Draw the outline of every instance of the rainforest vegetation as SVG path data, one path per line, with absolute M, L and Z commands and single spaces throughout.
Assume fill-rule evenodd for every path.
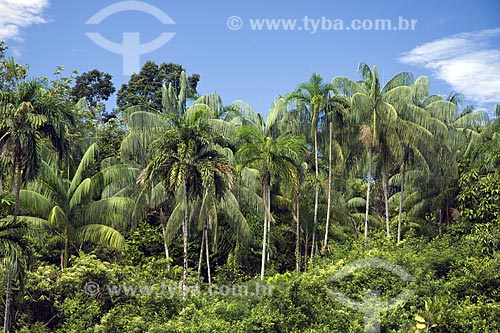
M 7 48 L 3 42 L 0 48 L 0 292 L 4 332 L 264 332 L 376 332 L 380 324 L 380 332 L 500 332 L 500 106 L 484 111 L 464 104 L 465 97 L 456 91 L 444 96 L 432 93 L 430 78 L 402 71 L 383 83 L 375 66 L 359 63 L 358 76 L 325 78 L 316 73 L 272 101 L 266 114 L 258 114 L 243 100 L 226 104 L 218 94 L 199 94 L 198 82 L 210 78 L 188 73 L 180 64 L 148 62 L 117 90 L 110 75 L 100 69 L 79 73 L 57 68 L 52 78 L 40 77 L 4 54 Z M 116 108 L 106 108 L 107 102 L 116 92 Z M 381 306 L 366 310 L 375 296 Z M 392 304 L 399 295 L 409 296 Z

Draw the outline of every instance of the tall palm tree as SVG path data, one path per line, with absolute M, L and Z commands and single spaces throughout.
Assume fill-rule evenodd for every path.
M 171 117 L 180 117 L 187 121 L 197 113 L 198 121 L 208 125 L 207 129 L 211 134 L 218 132 L 217 136 L 223 136 L 228 139 L 234 138 L 234 123 L 220 119 L 228 115 L 227 108 L 223 106 L 222 100 L 218 94 L 209 94 L 201 96 L 194 101 L 190 106 L 186 106 L 186 97 L 185 93 L 186 85 L 185 73 L 181 73 L 180 91 L 177 95 L 172 86 L 163 86 L 162 95 L 162 110 L 154 110 L 143 107 L 129 107 L 125 112 L 129 130 L 127 135 L 123 141 L 121 147 L 122 162 L 128 163 L 132 162 L 144 169 L 149 162 L 148 147 L 166 131 L 171 130 L 172 126 Z M 155 182 L 147 182 L 140 188 L 136 188 L 130 193 L 136 193 L 137 198 L 134 213 L 133 220 L 138 221 L 143 217 L 147 210 L 157 210 L 162 230 L 166 258 L 169 259 L 168 247 L 174 235 L 183 222 L 174 212 L 176 206 L 174 193 L 165 188 L 163 181 L 159 179 Z M 210 207 L 233 217 L 232 221 L 240 240 L 244 238 L 247 231 L 246 221 L 241 214 L 236 202 L 230 198 L 230 192 L 220 200 L 210 201 Z M 213 148 L 226 155 L 230 160 L 234 160 L 231 150 L 214 144 Z M 199 211 L 201 200 L 192 200 L 190 210 L 192 215 Z M 203 194 L 208 198 L 212 198 L 213 193 L 210 191 Z M 201 248 L 205 243 L 205 237 L 203 237 Z M 215 227 L 216 227 L 216 219 L 212 219 Z M 128 188 L 134 188 L 131 183 Z
M 318 139 L 318 135 L 321 119 L 326 115 L 330 97 L 330 93 L 334 87 L 331 84 L 323 82 L 322 76 L 316 73 L 313 73 L 308 81 L 298 85 L 295 91 L 287 95 L 287 99 L 293 99 L 303 103 L 310 115 L 311 122 L 310 127 L 310 136 L 312 137 L 314 154 L 315 168 L 315 174 L 317 183 L 315 189 L 314 214 L 314 228 L 312 236 L 311 249 L 311 256 L 314 255 L 316 247 L 316 232 L 318 221 L 319 192 L 320 188 L 319 183 L 319 164 L 318 160 L 319 156 Z
M 19 213 L 19 195 L 22 184 L 27 182 L 35 177 L 41 165 L 39 153 L 42 139 L 47 137 L 61 157 L 67 147 L 67 126 L 73 122 L 72 114 L 63 103 L 59 102 L 56 94 L 46 86 L 43 81 L 37 79 L 17 81 L 13 89 L 0 92 L 0 148 L 1 156 L 9 160 L 11 179 L 11 189 L 14 199 L 13 223 L 15 224 Z M 11 323 L 12 272 L 9 268 L 4 321 L 4 332 L 9 332 Z M 2 169 L 2 174 L 7 173 Z
M 275 121 L 279 120 L 285 101 L 283 99 L 275 101 L 268 115 L 267 122 L 264 127 L 259 129 L 255 126 L 243 126 L 238 129 L 238 137 L 242 139 L 243 143 L 240 147 L 237 153 L 237 159 L 240 161 L 239 168 L 250 167 L 259 169 L 262 187 L 262 200 L 264 209 L 263 232 L 262 250 L 261 267 L 261 279 L 264 279 L 266 258 L 267 254 L 268 232 L 270 223 L 273 219 L 271 212 L 271 185 L 278 179 L 284 183 L 291 184 L 291 188 L 298 188 L 298 166 L 301 161 L 301 156 L 306 150 L 304 137 L 289 135 L 272 135 L 272 128 L 276 125 Z
M 344 96 L 337 95 L 330 98 L 328 102 L 326 118 L 329 126 L 328 134 L 329 136 L 328 141 L 328 177 L 327 200 L 327 210 L 324 240 L 322 248 L 322 252 L 324 252 L 328 245 L 328 235 L 330 227 L 331 208 L 332 198 L 333 156 L 333 152 L 335 149 L 337 165 L 343 170 L 344 158 L 341 145 L 337 139 L 334 140 L 334 124 L 340 127 L 343 126 L 347 117 L 346 112 L 350 106 L 350 101 Z
M 482 111 L 474 111 L 470 106 L 459 112 L 458 105 L 462 99 L 461 94 L 450 94 L 447 98 L 437 95 L 429 95 L 429 78 L 420 76 L 413 85 L 413 97 L 412 108 L 421 108 L 414 114 L 419 114 L 420 124 L 432 133 L 434 138 L 432 145 L 424 145 L 421 155 L 425 156 L 432 152 L 432 158 L 427 158 L 428 166 L 433 177 L 424 181 L 420 176 L 418 186 L 414 193 L 410 195 L 410 203 L 412 207 L 409 211 L 410 215 L 422 217 L 425 211 L 436 211 L 440 233 L 444 219 L 448 224 L 453 218 L 450 213 L 456 203 L 454 199 L 458 190 L 458 162 L 471 151 L 482 139 L 478 130 L 488 122 L 488 114 Z
M 362 124 L 360 133 L 360 137 L 368 152 L 368 160 L 366 204 L 365 214 L 364 231 L 365 240 L 368 238 L 368 226 L 370 202 L 370 196 L 372 179 L 373 161 L 374 155 L 378 150 L 381 140 L 381 136 L 385 133 L 384 128 L 394 126 L 398 119 L 398 115 L 394 103 L 407 101 L 410 95 L 408 86 L 413 82 L 413 77 L 411 73 L 405 72 L 397 74 L 393 77 L 382 87 L 379 80 L 378 71 L 374 65 L 373 72 L 368 65 L 362 62 L 358 67 L 358 72 L 362 79 L 360 82 L 355 82 L 345 77 L 335 77 L 332 82 L 335 91 L 339 92 L 351 97 L 352 103 L 352 115 L 358 124 Z
M 47 157 L 43 160 L 39 177 L 28 184 L 26 189 L 20 191 L 20 207 L 32 214 L 31 216 L 22 216 L 23 219 L 39 225 L 54 229 L 63 236 L 64 248 L 61 255 L 61 269 L 63 270 L 67 267 L 70 250 L 70 246 L 90 242 L 107 246 L 119 250 L 125 248 L 125 240 L 121 233 L 126 230 L 128 221 L 133 207 L 133 200 L 129 198 L 116 196 L 110 197 L 101 197 L 101 193 L 106 186 L 117 179 L 134 175 L 124 166 L 113 166 L 103 169 L 90 177 L 85 178 L 85 173 L 94 161 L 97 151 L 97 144 L 92 144 L 86 152 L 70 182 L 62 174 L 53 158 Z
M 241 244 L 245 244 L 249 236 L 249 228 L 246 220 L 241 211 L 237 200 L 234 194 L 230 189 L 227 182 L 221 189 L 213 183 L 207 186 L 204 193 L 197 204 L 198 210 L 196 218 L 198 221 L 198 225 L 202 233 L 202 240 L 200 248 L 200 255 L 198 269 L 198 273 L 201 274 L 201 263 L 204 252 L 207 268 L 207 276 L 209 284 L 212 282 L 211 277 L 210 260 L 209 231 L 213 230 L 214 236 L 213 244 L 216 244 L 216 238 L 219 218 L 222 214 L 231 222 L 230 226 L 233 230 L 237 240 Z
M 8 216 L 12 209 L 13 203 L 13 198 L 8 192 L 0 193 L 0 269 L 8 271 L 12 274 L 12 279 L 21 279 L 27 265 L 26 261 L 27 251 L 27 245 L 23 238 L 26 233 L 26 224 L 18 219 L 14 222 L 11 216 Z
M 215 145 L 216 141 L 221 140 L 221 136 L 213 132 L 205 121 L 205 111 L 201 109 L 195 111 L 188 118 L 175 116 L 169 117 L 170 127 L 151 144 L 152 158 L 139 177 L 139 183 L 162 181 L 168 191 L 175 193 L 176 205 L 171 215 L 172 219 L 182 220 L 183 250 L 183 290 L 187 291 L 188 263 L 188 237 L 189 213 L 192 203 L 202 196 L 210 186 L 215 186 L 217 193 L 222 193 L 227 189 L 232 188 L 234 177 L 232 168 L 227 159 Z
M 276 197 L 278 204 L 286 208 L 291 212 L 293 221 L 295 224 L 295 263 L 297 273 L 301 271 L 302 264 L 301 247 L 301 236 L 302 232 L 301 217 L 300 211 L 302 183 L 307 167 L 307 163 L 303 162 L 301 166 L 297 168 L 299 180 L 297 184 L 293 184 L 282 183 L 280 187 L 282 194 Z

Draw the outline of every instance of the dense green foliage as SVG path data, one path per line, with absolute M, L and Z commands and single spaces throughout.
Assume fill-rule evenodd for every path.
M 346 332 L 376 331 L 380 312 L 380 332 L 500 332 L 500 296 L 500 119 L 469 107 L 461 108 L 459 94 L 445 97 L 429 94 L 429 79 L 402 72 L 382 83 L 375 67 L 359 64 L 360 82 L 339 76 L 326 83 L 318 73 L 272 104 L 265 118 L 241 100 L 226 106 L 215 93 L 197 97 L 198 74 L 187 77 L 181 65 L 149 62 L 119 90 L 113 117 L 103 117 L 103 103 L 114 91 L 110 75 L 98 70 L 63 78 L 62 68 L 57 69 L 55 79 L 29 78 L 27 68 L 4 58 L 6 47 L 2 42 L 0 49 L 0 288 L 5 332 Z
M 172 85 L 177 95 L 181 89 L 181 74 L 184 70 L 183 66 L 172 63 L 162 63 L 158 65 L 151 61 L 147 61 L 138 73 L 134 73 L 127 84 L 123 84 L 117 94 L 117 104 L 120 109 L 124 111 L 127 107 L 134 106 L 150 107 L 154 110 L 160 110 L 162 105 L 162 85 Z M 199 74 L 193 74 L 187 78 L 187 92 L 188 96 L 195 96 L 197 93 L 197 85 L 200 78 Z

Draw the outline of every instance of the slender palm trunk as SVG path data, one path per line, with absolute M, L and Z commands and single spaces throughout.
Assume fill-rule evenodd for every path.
M 211 284 L 211 271 L 210 267 L 209 250 L 208 232 L 208 228 L 205 224 L 204 230 L 205 246 L 206 262 L 207 266 L 207 270 L 208 282 L 210 286 Z
M 167 242 L 166 223 L 166 218 L 164 212 L 162 208 L 160 208 L 160 222 L 162 229 L 163 240 L 164 246 L 165 255 L 167 262 L 167 271 L 170 272 L 170 263 L 169 252 Z
M 201 239 L 201 243 L 199 255 L 198 268 L 198 278 L 200 278 L 201 274 L 201 267 L 203 259 L 204 245 L 205 239 L 204 230 L 203 230 Z
M 185 206 L 184 217 L 182 226 L 183 240 L 183 296 L 186 296 L 187 292 L 187 288 L 188 266 L 188 234 L 189 204 L 189 200 L 188 191 L 186 185 Z
M 296 241 L 295 246 L 296 266 L 296 272 L 300 272 L 301 261 L 300 254 L 300 213 L 299 200 L 299 196 L 298 192 L 295 196 L 294 200 L 295 212 L 293 215 L 293 219 L 295 220 L 296 226 Z
M 10 329 L 11 313 L 10 313 L 12 305 L 12 280 L 13 282 L 12 270 L 10 267 L 8 271 L 7 282 L 7 289 L 5 305 L 4 323 L 4 327 L 3 331 L 4 333 L 8 333 Z
M 438 223 L 439 235 L 441 238 L 442 234 L 442 215 L 441 208 L 439 208 L 438 211 L 439 218 Z
M 269 172 L 266 172 L 266 175 L 264 176 L 263 189 L 263 198 L 264 212 L 263 235 L 262 247 L 261 270 L 261 280 L 265 279 L 264 278 L 265 272 L 266 254 L 267 250 L 268 230 L 267 231 L 268 225 L 268 220 L 269 216 L 268 207 L 268 194 L 270 181 L 269 176 Z
M 331 203 L 332 181 L 332 151 L 333 129 L 333 124 L 331 121 L 329 124 L 329 157 L 328 178 L 327 201 L 327 210 L 325 230 L 324 241 L 322 251 L 324 253 L 327 247 L 328 239 L 329 228 L 331 209 Z
M 11 322 L 12 306 L 13 284 L 13 268 L 9 265 L 8 269 L 7 282 L 6 297 L 5 302 L 4 325 L 3 333 L 8 333 L 10 330 Z M 19 215 L 19 196 L 22 179 L 22 171 L 21 166 L 18 159 L 14 158 L 14 172 L 12 184 L 11 183 L 15 201 L 14 206 L 13 220 L 13 224 L 15 224 L 17 220 L 17 216 Z
M 62 256 L 61 269 L 63 272 L 67 267 L 68 263 L 69 249 L 69 234 L 68 227 L 65 227 L 64 232 L 64 248 Z
M 314 216 L 312 240 L 310 257 L 312 258 L 315 253 L 316 239 L 316 233 L 318 221 L 318 213 L 319 191 L 319 187 L 318 180 L 319 176 L 318 155 L 317 129 L 315 126 L 314 133 L 314 144 L 315 166 L 315 174 L 316 178 L 315 193 Z
M 310 235 L 306 234 L 304 236 L 305 241 L 304 248 L 304 261 L 303 259 L 304 266 L 304 270 L 307 270 L 308 264 L 308 250 L 309 236 Z
M 398 244 L 401 240 L 401 232 L 402 214 L 404 195 L 405 174 L 406 168 L 406 155 L 403 161 L 401 173 L 401 185 L 399 205 L 398 229 L 397 232 L 397 242 Z
M 267 220 L 267 231 L 268 229 L 267 237 L 267 241 L 266 239 L 267 244 L 266 261 L 269 262 L 270 260 L 270 233 L 271 223 L 270 214 L 269 217 Z M 268 195 L 268 196 L 266 199 L 267 203 L 270 203 L 270 189 Z M 269 208 L 270 204 L 268 206 L 268 211 L 269 213 Z
M 365 215 L 364 232 L 365 242 L 368 238 L 368 225 L 369 211 L 370 201 L 371 181 L 372 166 L 373 158 L 373 150 L 370 146 L 369 151 L 369 161 L 367 179 L 368 183 L 366 197 L 366 206 Z
M 264 214 L 263 233 L 262 251 L 261 266 L 261 274 L 260 276 L 262 281 L 264 278 L 265 271 L 266 255 L 266 250 L 267 240 L 266 242 L 267 236 L 267 213 Z M 265 203 L 265 198 L 264 201 Z
M 356 239 L 359 239 L 359 234 L 355 221 L 354 223 L 354 218 L 353 220 L 352 216 L 349 215 L 349 218 L 353 227 L 356 237 Z
M 385 209 L 386 229 L 386 233 L 388 240 L 390 237 L 390 225 L 389 214 L 388 195 L 388 176 L 387 171 L 386 169 L 383 173 L 383 187 L 384 197 Z

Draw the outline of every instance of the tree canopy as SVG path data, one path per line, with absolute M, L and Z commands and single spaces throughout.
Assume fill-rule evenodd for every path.
M 463 95 L 453 92 L 448 96 L 431 94 L 429 77 L 400 72 L 384 83 L 376 67 L 360 62 L 357 78 L 338 77 L 326 78 L 317 73 L 275 99 L 265 117 L 242 100 L 227 105 L 217 93 L 197 94 L 198 73 L 187 76 L 181 64 L 148 62 L 117 92 L 117 109 L 104 112 L 104 104 L 115 91 L 111 75 L 96 69 L 66 77 L 61 66 L 56 69 L 54 79 L 28 75 L 27 67 L 5 58 L 6 44 L 0 43 L 0 297 L 5 332 L 358 332 L 379 329 L 384 332 L 500 332 L 500 281 L 500 106 L 488 112 L 463 104 Z

